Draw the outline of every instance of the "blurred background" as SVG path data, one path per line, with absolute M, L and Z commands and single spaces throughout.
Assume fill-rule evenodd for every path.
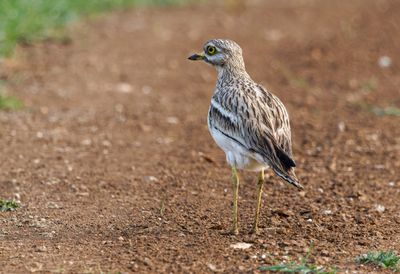
M 124 9 L 134 6 L 176 4 L 184 2 L 181 0 L 90 0 L 86 1 L 72 0 L 37 0 L 33 1 L 23 0 L 5 0 L 0 3 L 0 13 L 1 19 L 0 24 L 0 55 L 10 55 L 17 43 L 28 43 L 35 40 L 46 39 L 64 39 L 66 35 L 62 29 L 66 24 L 78 19 L 81 16 L 97 14 L 115 9 Z

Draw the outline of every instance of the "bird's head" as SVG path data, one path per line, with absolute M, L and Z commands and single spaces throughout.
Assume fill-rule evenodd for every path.
M 229 40 L 218 39 L 214 39 L 208 41 L 204 44 L 202 53 L 196 54 L 191 55 L 188 59 L 193 61 L 202 60 L 218 68 L 223 68 L 227 66 L 234 68 L 244 68 L 244 63 L 242 55 L 242 50 L 240 46 L 236 42 Z

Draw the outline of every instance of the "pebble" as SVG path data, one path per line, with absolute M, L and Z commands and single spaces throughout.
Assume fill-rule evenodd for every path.
M 385 207 L 383 205 L 377 204 L 375 206 L 375 210 L 379 212 L 379 213 L 383 213 L 385 211 Z
M 62 208 L 56 203 L 54 202 L 48 202 L 47 204 L 47 208 L 56 209 Z
M 47 250 L 46 246 L 38 246 L 35 250 L 35 251 L 40 252 L 46 252 Z
M 214 272 L 218 272 L 218 270 L 216 266 L 217 265 L 211 264 L 213 263 L 208 263 L 207 265 L 210 270 Z
M 152 88 L 149 86 L 146 85 L 142 87 L 142 93 L 146 95 L 150 94 L 152 92 Z
M 116 86 L 116 90 L 121 93 L 131 93 L 133 90 L 133 88 L 130 84 L 126 83 L 122 83 L 124 82 L 117 84 Z
M 338 123 L 338 128 L 340 132 L 344 132 L 346 128 L 346 126 L 344 122 L 342 121 Z
M 93 142 L 89 139 L 85 139 L 81 141 L 81 145 L 88 146 L 90 146 L 92 143 Z
M 392 61 L 390 57 L 388 56 L 381 56 L 378 60 L 378 65 L 382 68 L 387 68 L 391 66 L 392 65 Z
M 145 257 L 143 261 L 145 265 L 146 265 L 152 268 L 154 264 L 153 263 L 149 258 Z
M 242 242 L 237 242 L 239 243 L 231 244 L 230 246 L 231 248 L 238 249 L 247 249 L 251 247 L 252 245 L 253 244 Z
M 145 176 L 144 179 L 145 182 L 156 182 L 159 180 L 154 176 Z
M 167 123 L 172 124 L 178 124 L 179 122 L 178 118 L 176 117 L 170 116 L 172 117 L 167 117 L 166 119 Z

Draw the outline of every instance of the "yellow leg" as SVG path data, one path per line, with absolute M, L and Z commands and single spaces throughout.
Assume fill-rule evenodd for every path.
M 239 233 L 238 228 L 238 197 L 239 183 L 239 179 L 237 171 L 235 167 L 232 167 L 232 174 L 233 194 L 233 208 L 232 212 L 233 218 L 233 224 L 231 232 L 232 234 L 236 235 Z
M 253 233 L 258 233 L 259 214 L 261 205 L 262 187 L 263 187 L 264 179 L 264 170 L 262 170 L 259 174 L 258 178 L 257 187 L 257 194 L 256 207 L 256 211 L 254 223 L 253 228 Z

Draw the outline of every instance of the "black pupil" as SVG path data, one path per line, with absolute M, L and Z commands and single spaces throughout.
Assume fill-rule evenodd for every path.
M 208 50 L 209 53 L 213 53 L 214 52 L 214 48 L 213 47 L 209 47 Z

